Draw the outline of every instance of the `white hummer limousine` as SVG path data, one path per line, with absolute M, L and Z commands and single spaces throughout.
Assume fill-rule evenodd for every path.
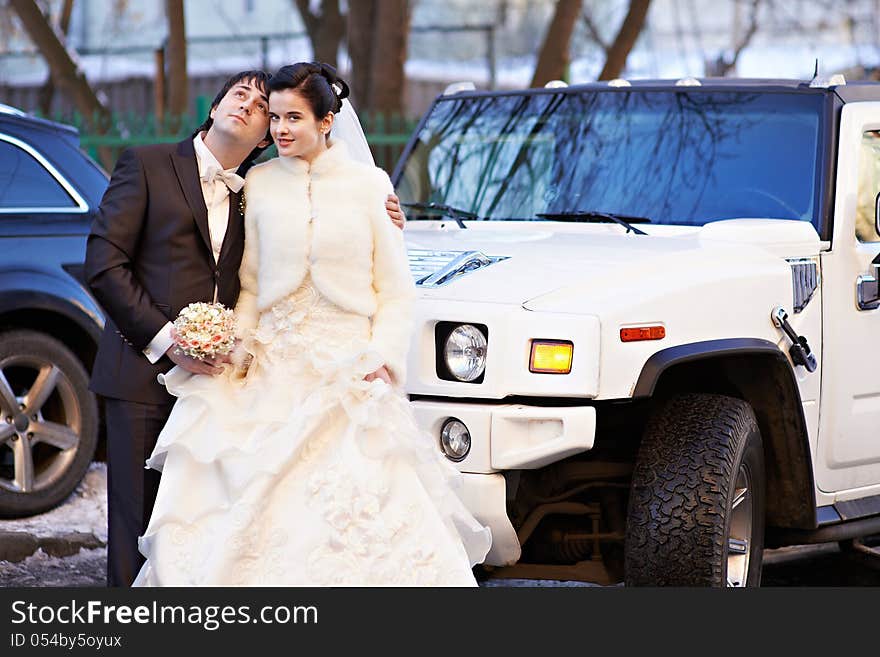
M 880 158 L 880 84 L 848 83 L 837 76 L 828 81 L 738 80 L 621 81 L 508 92 L 479 92 L 460 84 L 437 98 L 408 145 L 392 177 L 410 220 L 405 235 L 419 296 L 407 387 L 420 423 L 465 476 L 460 496 L 494 534 L 486 564 L 501 575 L 654 585 L 754 586 L 760 584 L 762 547 L 837 541 L 851 549 L 872 550 L 862 538 L 880 532 L 880 304 L 878 297 Z

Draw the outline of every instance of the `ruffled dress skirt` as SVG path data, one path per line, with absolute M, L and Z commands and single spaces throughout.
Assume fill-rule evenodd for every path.
M 362 377 L 382 365 L 380 357 L 369 350 L 370 319 L 342 310 L 323 298 L 307 280 L 294 294 L 262 314 L 259 324 L 245 344 L 254 357 L 245 378 L 229 369 L 217 377 L 190 375 L 176 368 L 165 377 L 165 385 L 178 399 L 147 465 L 163 472 L 149 526 L 138 544 L 146 560 L 134 586 L 242 585 L 254 586 L 475 586 L 472 566 L 483 561 L 491 545 L 491 533 L 472 516 L 454 492 L 459 473 L 442 455 L 429 435 L 418 428 L 403 392 L 381 381 L 365 382 Z

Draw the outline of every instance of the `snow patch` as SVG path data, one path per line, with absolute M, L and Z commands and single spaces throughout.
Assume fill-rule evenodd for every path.
M 106 463 L 92 463 L 79 486 L 63 503 L 54 509 L 45 513 L 27 518 L 0 521 L 0 529 L 7 531 L 19 531 L 42 537 L 61 535 L 71 532 L 91 533 L 100 540 L 107 542 Z

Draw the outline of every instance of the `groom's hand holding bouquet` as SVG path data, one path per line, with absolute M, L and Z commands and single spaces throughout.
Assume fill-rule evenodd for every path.
M 169 358 L 177 365 L 194 374 L 216 375 L 222 371 L 222 364 L 230 362 L 230 355 L 235 345 L 233 311 L 218 303 L 195 302 L 183 308 L 173 323 L 171 333 L 174 343 L 168 352 Z

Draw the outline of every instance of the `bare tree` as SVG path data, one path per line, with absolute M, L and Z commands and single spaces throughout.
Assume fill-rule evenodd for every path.
M 186 41 L 184 7 L 183 0 L 166 0 L 166 15 L 168 26 L 167 57 L 168 75 L 168 112 L 170 116 L 170 123 L 169 128 L 175 133 L 179 127 L 181 118 L 188 110 L 187 46 Z
M 607 43 L 600 33 L 589 14 L 584 16 L 584 24 L 594 40 L 605 52 L 606 60 L 598 79 L 607 80 L 619 77 L 625 68 L 627 59 L 639 36 L 645 24 L 646 17 L 651 4 L 651 0 L 630 0 L 627 13 L 612 43 Z
M 41 113 L 45 116 L 50 115 L 52 102 L 56 89 L 50 72 L 38 95 L 38 105 Z M 73 6 L 73 0 L 64 0 L 60 12 L 58 22 L 58 31 L 61 37 L 66 42 L 68 36 Z
M 743 32 L 735 34 L 735 42 L 730 53 L 721 52 L 713 62 L 707 62 L 706 71 L 706 76 L 713 76 L 724 77 L 736 70 L 737 62 L 740 55 L 749 44 L 757 32 L 759 25 L 758 16 L 763 0 L 748 0 L 749 10 L 748 24 Z M 735 9 L 739 12 L 739 4 Z
M 90 129 L 100 133 L 105 132 L 110 120 L 110 114 L 106 106 L 102 103 L 78 66 L 73 55 L 66 48 L 64 44 L 54 30 L 49 20 L 41 11 L 34 0 L 8 0 L 31 40 L 41 53 L 49 68 L 52 79 L 57 87 L 70 98 L 76 108 L 83 116 Z
M 530 86 L 535 87 L 542 86 L 551 80 L 565 78 L 570 59 L 570 40 L 582 8 L 582 0 L 557 0 L 555 10 L 542 44 Z
M 360 110 L 376 111 L 388 114 L 403 112 L 403 97 L 405 89 L 405 76 L 404 72 L 411 15 L 409 0 L 359 0 L 350 3 L 349 10 L 348 39 L 349 53 L 352 63 L 352 85 L 353 97 Z
M 295 0 L 295 4 L 298 9 L 312 45 L 315 60 L 337 66 L 339 48 L 345 36 L 348 16 L 341 12 L 339 0 L 321 0 L 320 11 L 312 12 L 310 0 Z M 360 3 L 352 2 L 353 6 Z

